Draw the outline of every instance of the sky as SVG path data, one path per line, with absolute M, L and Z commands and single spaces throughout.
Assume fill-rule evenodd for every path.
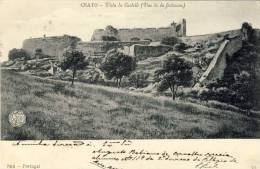
M 164 4 L 169 3 L 185 5 L 185 7 L 166 8 L 115 8 L 101 7 L 93 8 L 81 7 L 82 3 L 95 2 L 105 5 L 106 0 L 18 0 L 0 0 L 0 61 L 7 60 L 8 51 L 13 48 L 21 48 L 24 39 L 32 37 L 43 37 L 44 33 L 47 36 L 55 36 L 67 34 L 77 36 L 84 41 L 89 41 L 94 30 L 98 28 L 104 28 L 108 25 L 112 25 L 117 28 L 129 28 L 164 27 L 169 26 L 172 21 L 178 21 L 184 17 L 187 22 L 187 36 L 213 33 L 240 28 L 242 23 L 246 21 L 252 23 L 253 27 L 260 28 L 260 1 L 222 1 L 218 2 L 214 1 L 164 1 Z M 130 3 L 130 1 L 124 0 L 115 0 L 114 3 L 118 4 L 118 2 L 125 3 Z M 150 3 L 161 3 L 158 1 L 146 1 Z M 133 0 L 131 2 L 137 2 Z

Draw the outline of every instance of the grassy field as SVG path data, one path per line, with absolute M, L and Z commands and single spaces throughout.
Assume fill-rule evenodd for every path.
M 12 140 L 16 139 L 116 139 L 131 138 L 129 139 L 181 138 L 236 138 L 241 137 L 245 138 L 256 137 L 260 137 L 259 125 L 260 123 L 260 115 L 255 115 L 250 117 L 240 112 L 236 112 L 211 108 L 195 104 L 182 101 L 172 101 L 171 99 L 163 98 L 151 97 L 140 94 L 136 94 L 113 88 L 77 83 L 72 88 L 68 82 L 48 80 L 16 73 L 5 70 L 2 70 L 1 85 L 1 127 L 2 139 Z M 8 114 L 16 110 L 21 110 L 26 114 L 27 118 L 26 124 L 18 128 L 13 128 L 8 121 Z

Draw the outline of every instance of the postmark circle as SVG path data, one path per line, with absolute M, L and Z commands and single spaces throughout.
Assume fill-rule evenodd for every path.
M 26 123 L 26 115 L 21 111 L 15 111 L 9 114 L 9 123 L 12 125 L 10 126 L 16 127 L 20 127 Z

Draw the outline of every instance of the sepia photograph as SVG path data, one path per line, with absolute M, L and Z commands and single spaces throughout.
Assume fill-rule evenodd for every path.
M 219 2 L 213 1 L 144 1 L 122 0 L 108 1 L 76 0 L 33 1 L 25 0 L 22 4 L 15 1 L 0 0 L 0 28 L 1 106 L 1 140 L 88 140 L 119 139 L 231 139 L 260 138 L 260 1 L 223 1 Z

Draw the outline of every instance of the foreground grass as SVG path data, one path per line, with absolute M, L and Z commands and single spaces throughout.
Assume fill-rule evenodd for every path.
M 174 102 L 169 99 L 163 99 L 128 93 L 121 90 L 78 83 L 73 88 L 66 82 L 48 80 L 16 73 L 5 70 L 6 71 L 2 71 L 1 88 L 1 107 L 2 139 L 93 139 L 121 139 L 125 138 L 136 139 L 165 138 L 241 138 L 260 137 L 259 128 L 259 116 L 249 117 L 241 113 L 216 109 L 179 101 Z M 8 114 L 16 110 L 21 110 L 27 115 L 27 121 L 25 125 L 19 128 L 13 128 L 8 121 Z

